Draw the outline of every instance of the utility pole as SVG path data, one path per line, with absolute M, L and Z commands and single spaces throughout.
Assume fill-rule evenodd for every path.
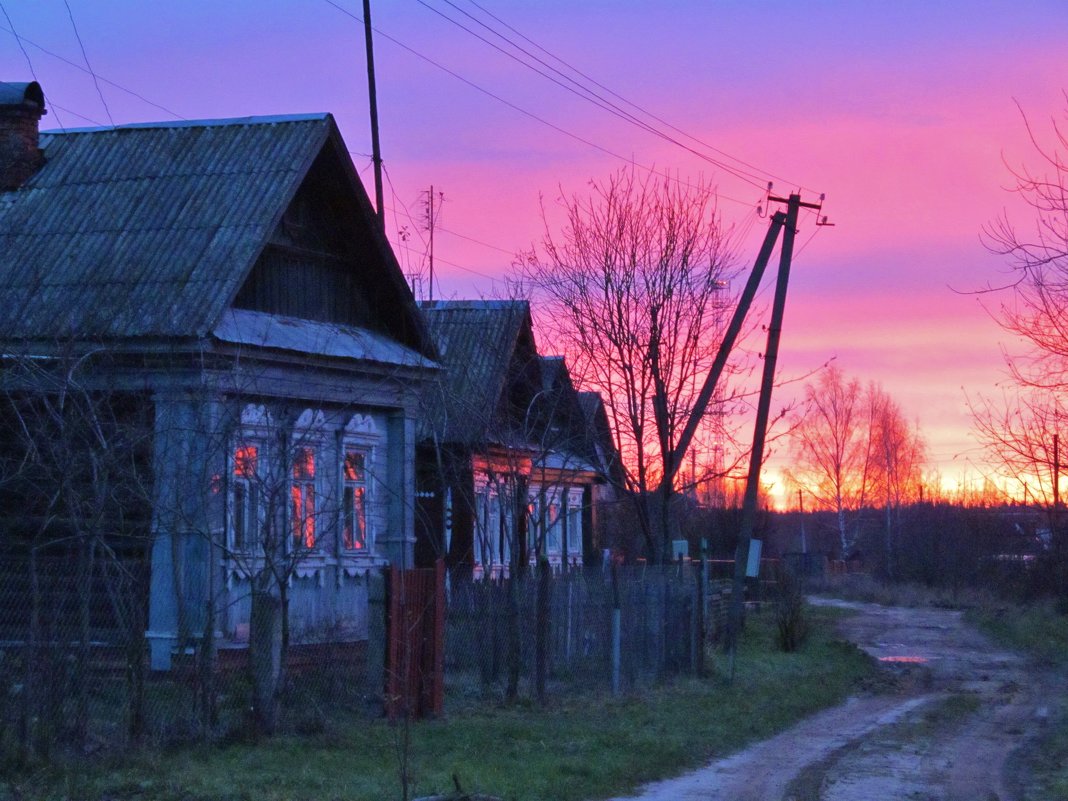
M 731 678 L 733 677 L 737 643 L 743 624 L 745 580 L 747 573 L 748 559 L 756 517 L 760 477 L 770 411 L 771 397 L 784 314 L 786 297 L 799 213 L 801 208 L 821 209 L 821 204 L 803 203 L 799 194 L 792 194 L 787 198 L 769 196 L 769 202 L 785 203 L 787 207 L 783 229 L 783 239 L 770 322 L 767 331 L 767 341 L 745 494 L 743 504 L 741 528 L 735 556 L 735 566 L 727 633 Z
M 374 66 L 372 27 L 370 4 L 370 0 L 363 0 L 363 10 L 367 64 L 372 144 L 372 158 L 374 169 L 376 205 L 377 215 L 381 231 L 385 235 L 385 216 L 382 171 L 382 163 L 379 132 L 376 85 Z
M 1057 551 L 1061 550 L 1060 538 L 1058 530 L 1060 498 L 1059 485 L 1059 433 L 1055 432 L 1053 436 L 1053 462 L 1052 469 L 1053 507 L 1050 516 L 1051 547 Z
M 1054 433 L 1053 438 L 1053 457 L 1052 472 L 1053 506 L 1055 514 L 1060 505 L 1059 488 L 1059 433 Z
M 729 357 L 757 291 L 785 220 L 783 212 L 776 212 L 773 216 L 752 270 L 730 321 L 725 331 L 712 366 L 695 401 L 693 409 L 670 457 L 665 459 L 665 476 L 662 480 L 663 484 L 670 485 L 694 436 L 708 405 L 712 399 Z
M 696 449 L 691 449 L 690 455 L 691 467 L 692 497 L 696 502 L 698 499 L 698 484 L 696 458 Z

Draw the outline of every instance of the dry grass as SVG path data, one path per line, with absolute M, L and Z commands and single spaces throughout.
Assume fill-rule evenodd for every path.
M 805 589 L 809 594 L 824 595 L 849 600 L 910 608 L 929 607 L 964 610 L 1006 605 L 993 592 L 984 589 L 965 587 L 929 587 L 921 584 L 884 582 L 862 572 L 843 575 L 828 576 L 820 580 L 806 579 Z

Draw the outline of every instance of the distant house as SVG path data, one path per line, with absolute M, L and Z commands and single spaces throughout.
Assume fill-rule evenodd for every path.
M 593 486 L 604 480 L 592 452 L 585 416 L 562 359 L 545 359 L 537 353 L 527 301 L 436 301 L 421 306 L 437 345 L 444 370 L 440 383 L 427 385 L 424 407 L 428 410 L 420 432 L 417 562 L 426 564 L 443 554 L 452 570 L 477 576 L 501 576 L 513 562 L 526 563 L 542 553 L 555 567 L 580 565 L 591 548 Z
M 410 565 L 413 557 L 416 429 L 420 383 L 435 371 L 435 348 L 330 114 L 144 124 L 37 134 L 45 100 L 38 84 L 0 84 L 0 334 L 7 396 L 24 403 L 40 388 L 28 377 L 78 364 L 80 389 L 113 405 L 135 409 L 142 428 L 143 515 L 135 525 L 117 519 L 130 504 L 109 511 L 106 523 L 69 537 L 78 521 L 47 518 L 42 500 L 18 502 L 30 487 L 0 480 L 0 535 L 11 582 L 30 550 L 63 558 L 97 536 L 96 559 L 123 528 L 125 560 L 149 564 L 147 629 L 153 668 L 167 669 L 174 651 L 209 627 L 223 646 L 248 641 L 252 589 L 285 593 L 291 643 L 366 637 L 367 570 L 391 562 Z M 96 589 L 105 594 L 103 567 L 90 561 Z M 4 441 L 18 441 L 13 419 L 3 418 Z M 105 628 L 108 602 L 93 602 Z M 18 623 L 3 615 L 8 635 Z
M 609 511 L 618 508 L 625 482 L 621 458 L 612 431 L 604 400 L 599 392 L 584 391 L 578 393 L 578 400 L 584 416 L 591 460 L 605 480 L 592 488 L 593 501 L 591 505 L 590 540 L 591 549 L 602 555 L 604 550 L 610 547 L 611 536 L 607 529 L 611 527 Z

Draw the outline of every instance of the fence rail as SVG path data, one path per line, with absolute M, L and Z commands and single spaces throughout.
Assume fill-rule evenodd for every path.
M 540 584 L 534 575 L 495 581 L 452 579 L 449 588 L 446 621 L 445 683 L 448 690 L 471 692 L 475 687 L 499 689 L 508 683 L 509 668 L 523 684 L 518 691 L 529 690 L 537 680 L 539 616 L 547 616 L 548 632 L 544 660 L 547 678 L 557 690 L 579 691 L 612 687 L 614 654 L 618 654 L 618 670 L 624 689 L 648 686 L 668 676 L 695 671 L 698 663 L 697 645 L 717 636 L 725 624 L 730 581 L 711 581 L 701 592 L 696 565 L 685 566 L 622 568 L 613 571 L 572 571 L 554 574 L 548 584 L 549 598 L 539 606 Z M 619 609 L 619 628 L 613 630 L 613 610 Z
M 247 651 L 189 639 L 176 653 L 172 671 L 150 672 L 145 639 L 143 570 L 128 571 L 134 579 L 103 608 L 98 593 L 81 593 L 64 577 L 71 565 L 43 561 L 36 565 L 37 589 L 31 592 L 23 579 L 0 582 L 0 758 L 17 760 L 59 753 L 108 754 L 127 748 L 131 743 L 167 744 L 195 740 L 212 743 L 247 726 L 251 694 Z M 444 646 L 440 660 L 421 655 L 415 662 L 439 673 L 430 685 L 421 677 L 404 679 L 414 687 L 444 688 L 445 709 L 511 695 L 532 697 L 641 689 L 669 677 L 699 671 L 705 642 L 716 637 L 724 626 L 730 581 L 701 579 L 700 565 L 688 563 L 662 567 L 619 567 L 613 570 L 572 570 L 549 575 L 533 572 L 507 580 L 446 579 L 445 608 L 432 628 L 442 631 Z M 371 624 L 367 641 L 291 644 L 285 658 L 285 681 L 280 692 L 280 727 L 290 731 L 322 731 L 326 725 L 349 725 L 354 716 L 382 715 L 395 691 L 387 689 L 390 646 L 385 576 L 373 576 L 369 592 Z M 426 706 L 433 714 L 442 708 L 437 701 Z M 417 609 L 409 619 L 427 621 Z M 413 630 L 413 641 L 430 636 Z

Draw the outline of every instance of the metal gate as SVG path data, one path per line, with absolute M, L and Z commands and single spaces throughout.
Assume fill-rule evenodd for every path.
M 402 571 L 392 566 L 388 572 L 387 597 L 387 629 L 385 708 L 390 721 L 407 716 L 413 718 L 440 716 L 443 710 L 444 672 L 445 573 L 443 561 L 439 559 L 433 568 Z

